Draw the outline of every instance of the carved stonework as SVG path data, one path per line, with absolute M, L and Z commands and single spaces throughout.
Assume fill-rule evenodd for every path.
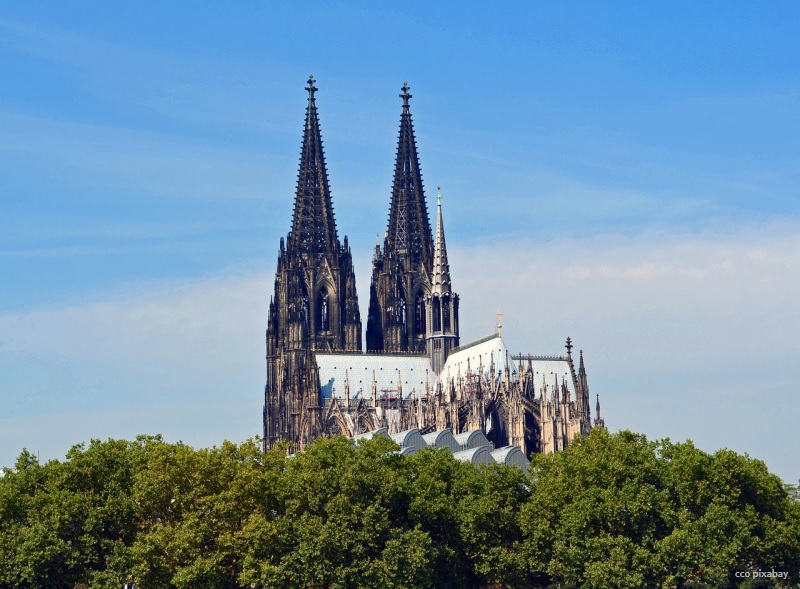
M 307 83 L 308 100 L 291 231 L 280 243 L 274 291 L 269 307 L 267 334 L 267 376 L 264 411 L 264 450 L 285 439 L 297 450 L 319 437 L 338 434 L 353 436 L 385 426 L 392 433 L 417 428 L 423 433 L 449 428 L 455 434 L 481 428 L 495 447 L 518 445 L 525 453 L 558 451 L 591 428 L 589 392 L 582 351 L 577 372 L 572 362 L 572 340 L 567 338 L 566 356 L 509 356 L 501 339 L 500 309 L 496 334 L 459 347 L 459 296 L 452 290 L 440 194 L 437 198 L 435 237 L 431 232 L 410 111 L 408 84 L 401 89 L 403 102 L 388 226 L 383 242 L 376 244 L 373 259 L 366 340 L 367 354 L 362 353 L 362 329 L 352 257 L 346 236 L 340 244 L 333 212 L 315 100 L 316 85 L 312 76 Z M 595 426 L 604 427 L 597 400 Z

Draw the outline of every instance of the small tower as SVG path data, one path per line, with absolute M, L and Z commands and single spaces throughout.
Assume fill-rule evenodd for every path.
M 604 419 L 601 417 L 599 395 L 598 393 L 596 396 L 596 411 L 594 423 L 594 427 L 605 428 Z
M 590 412 L 590 398 L 588 380 L 584 362 L 583 351 L 580 349 L 580 355 L 578 375 L 578 381 L 577 394 L 580 401 L 579 408 L 580 417 L 585 426 L 587 434 L 591 423 Z
M 459 344 L 458 308 L 459 299 L 458 295 L 452 292 L 442 215 L 441 194 L 439 189 L 437 195 L 437 220 L 434 250 L 431 294 L 427 299 L 428 314 L 427 321 L 426 339 L 427 351 L 431 358 L 432 368 L 436 375 L 440 372 L 451 350 Z

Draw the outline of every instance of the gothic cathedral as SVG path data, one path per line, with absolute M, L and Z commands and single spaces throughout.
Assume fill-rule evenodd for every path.
M 582 352 L 576 370 L 568 337 L 565 355 L 509 355 L 502 338 L 499 324 L 496 333 L 462 345 L 459 338 L 459 295 L 452 291 L 440 199 L 437 195 L 435 237 L 431 230 L 409 103 L 411 96 L 407 83 L 402 87 L 402 110 L 388 225 L 382 245 L 378 243 L 374 249 L 366 334 L 366 353 L 362 352 L 362 327 L 352 257 L 346 236 L 340 243 L 334 215 L 315 99 L 314 77 L 307 84 L 308 100 L 291 229 L 285 240 L 281 237 L 273 296 L 270 302 L 266 339 L 267 377 L 263 418 L 265 451 L 282 438 L 299 450 L 318 437 L 339 434 L 352 436 L 385 426 L 391 434 L 417 427 L 422 434 L 448 428 L 454 433 L 481 428 L 495 447 L 518 445 L 524 453 L 557 451 L 591 428 L 589 390 Z M 603 427 L 598 399 L 593 425 Z

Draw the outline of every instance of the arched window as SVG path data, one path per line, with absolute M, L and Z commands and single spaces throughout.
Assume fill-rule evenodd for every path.
M 450 304 L 449 296 L 445 295 L 441 301 L 442 309 L 442 315 L 443 331 L 449 332 L 451 327 L 450 322 Z
M 419 293 L 416 297 L 415 304 L 415 326 L 417 335 L 424 335 L 426 331 L 426 313 L 423 294 Z
M 324 287 L 318 292 L 316 304 L 316 327 L 317 331 L 330 331 L 330 305 L 329 296 L 327 291 Z
M 307 330 L 309 326 L 310 310 L 310 305 L 308 296 L 304 294 L 302 298 L 302 316 L 303 324 Z
M 433 324 L 433 332 L 441 332 L 441 304 L 440 300 L 438 296 L 434 296 L 432 300 Z
M 400 315 L 399 317 L 401 324 L 402 328 L 402 332 L 404 335 L 407 334 L 407 306 L 404 294 L 401 290 L 401 298 L 399 302 L 399 311 Z

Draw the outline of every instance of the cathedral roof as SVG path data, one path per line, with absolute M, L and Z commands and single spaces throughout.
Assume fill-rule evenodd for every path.
M 497 379 L 501 371 L 506 369 L 507 358 L 512 372 L 519 370 L 519 358 L 523 360 L 523 370 L 527 370 L 529 366 L 533 373 L 535 389 L 538 396 L 543 382 L 547 385 L 550 395 L 556 386 L 560 388 L 562 383 L 566 383 L 572 399 L 576 399 L 576 394 L 571 367 L 566 357 L 558 356 L 528 355 L 510 356 L 501 335 L 493 334 L 458 347 L 449 355 L 440 374 L 441 379 L 457 379 L 459 375 L 464 378 L 469 374 L 488 374 L 493 360 Z
M 477 373 L 481 367 L 483 372 L 489 371 L 493 359 L 497 372 L 504 369 L 507 355 L 507 350 L 504 342 L 499 335 L 495 334 L 460 346 L 454 349 L 448 357 L 440 374 L 445 379 L 449 372 L 450 378 L 456 378 L 460 372 L 462 379 L 469 373 Z
M 323 399 L 336 398 L 346 398 L 345 383 L 349 383 L 350 399 L 367 398 L 371 399 L 373 376 L 375 380 L 377 397 L 407 399 L 425 396 L 427 383 L 432 394 L 435 387 L 436 378 L 432 371 L 429 357 L 425 355 L 393 354 L 356 354 L 324 353 L 317 352 L 316 356 Z
M 292 223 L 292 229 L 289 239 L 289 246 L 298 252 L 313 254 L 336 252 L 338 245 L 338 239 L 318 118 L 314 95 L 317 90 L 312 75 L 307 82 L 308 100 Z

